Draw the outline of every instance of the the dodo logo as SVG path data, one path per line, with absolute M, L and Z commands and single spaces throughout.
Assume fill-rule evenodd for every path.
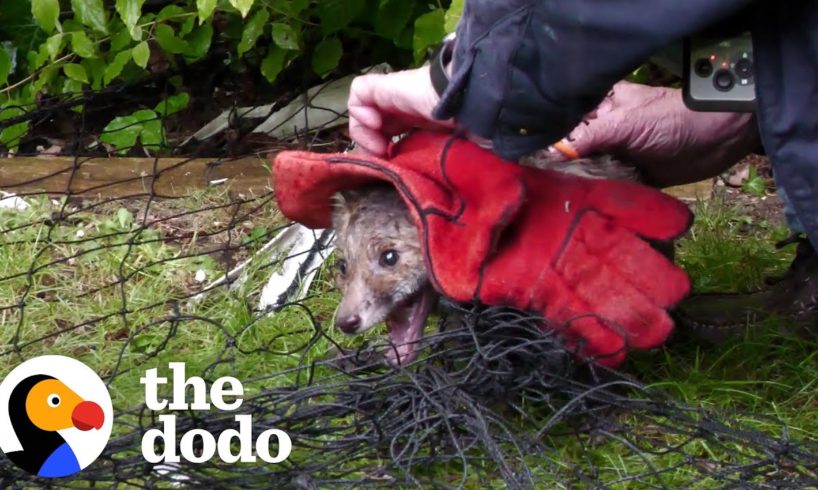
M 112 428 L 113 411 L 110 396 L 104 384 L 95 372 L 80 362 L 64 356 L 41 356 L 27 361 L 16 367 L 0 384 L 0 447 L 9 459 L 19 467 L 35 475 L 52 478 L 72 475 L 91 464 L 101 453 L 108 441 Z

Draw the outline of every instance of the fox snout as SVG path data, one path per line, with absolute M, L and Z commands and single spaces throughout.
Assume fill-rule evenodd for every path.
M 347 334 L 355 334 L 361 326 L 361 320 L 360 315 L 356 314 L 352 314 L 341 317 L 336 318 L 335 322 L 335 326 L 342 331 Z

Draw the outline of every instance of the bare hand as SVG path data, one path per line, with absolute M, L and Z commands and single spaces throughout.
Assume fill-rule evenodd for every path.
M 415 127 L 436 128 L 454 128 L 453 122 L 436 120 L 431 117 L 432 111 L 439 101 L 439 97 L 432 85 L 428 65 L 420 68 L 386 74 L 370 74 L 357 77 L 353 80 L 348 103 L 350 136 L 364 151 L 377 156 L 385 155 L 390 138 Z
M 717 175 L 748 154 L 760 144 L 754 117 L 750 114 L 695 112 L 686 108 L 679 89 L 652 87 L 626 82 L 615 84 L 612 92 L 588 118 L 585 123 L 580 124 L 563 143 L 568 143 L 581 157 L 597 153 L 610 153 L 627 163 L 637 166 L 648 183 L 662 187 L 692 182 Z

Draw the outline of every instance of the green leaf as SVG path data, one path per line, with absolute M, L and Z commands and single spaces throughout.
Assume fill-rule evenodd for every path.
M 37 23 L 46 33 L 51 33 L 57 25 L 60 11 L 59 0 L 31 0 L 31 12 Z
M 27 121 L 6 127 L 0 131 L 0 144 L 9 148 L 9 149 L 16 150 L 23 136 L 28 132 L 29 122 Z M 25 111 L 18 107 L 0 107 L 0 121 L 1 121 L 25 115 Z M 9 103 L 9 105 L 16 105 L 17 100 Z
M 179 37 L 182 38 L 188 34 L 193 30 L 196 25 L 196 18 L 191 16 L 185 18 L 179 27 Z
M 299 50 L 298 38 L 299 39 L 298 33 L 288 24 L 278 22 L 272 23 L 272 37 L 275 44 L 284 49 L 293 50 Z
M 269 11 L 262 9 L 256 12 L 245 25 L 242 34 L 241 40 L 237 49 L 238 55 L 241 56 L 252 48 L 255 44 L 258 38 L 261 36 L 269 18 Z
M 132 50 L 128 49 L 117 54 L 105 70 L 104 79 L 104 84 L 107 85 L 111 83 L 111 81 L 119 76 L 127 63 L 132 59 Z
M 99 58 L 90 58 L 82 60 L 82 64 L 91 79 L 92 88 L 95 90 L 101 89 L 104 78 L 104 74 L 107 67 L 105 61 Z
M 374 20 L 374 28 L 376 33 L 383 37 L 390 39 L 396 39 L 411 19 L 414 8 L 414 2 L 410 2 L 405 0 L 382 0 Z
M 452 0 L 448 10 L 445 12 L 445 19 L 444 28 L 447 33 L 455 32 L 457 25 L 459 22 L 464 6 L 465 0 Z
M 26 58 L 30 70 L 34 70 L 38 69 L 44 65 L 49 58 L 49 55 L 47 43 L 43 43 L 37 51 L 29 51 Z
M 0 46 L 0 85 L 4 85 L 7 81 L 11 71 L 11 57 L 7 51 Z
M 159 151 L 164 141 L 164 132 L 161 120 L 151 120 L 143 123 L 140 135 L 140 141 L 145 148 L 151 151 Z
M 181 7 L 177 5 L 169 5 L 160 10 L 156 18 L 157 21 L 164 21 L 170 19 L 178 21 L 179 18 L 183 18 L 186 14 L 186 10 Z
M 742 189 L 746 192 L 754 196 L 759 197 L 766 195 L 767 183 L 763 177 L 759 176 L 755 166 L 750 166 L 748 178 L 742 183 Z
M 188 49 L 185 53 L 185 55 L 195 60 L 204 57 L 209 51 L 211 45 L 213 33 L 213 27 L 209 24 L 204 24 L 195 30 L 186 38 L 188 45 Z
M 271 45 L 267 55 L 262 62 L 261 67 L 261 71 L 265 78 L 270 82 L 274 82 L 278 75 L 285 66 L 285 62 L 288 52 L 276 45 Z
M 161 116 L 167 116 L 181 111 L 188 107 L 189 101 L 189 95 L 184 92 L 168 97 L 167 99 L 159 103 L 154 109 L 155 112 Z
M 268 4 L 273 11 L 282 12 L 287 16 L 293 17 L 297 16 L 310 5 L 310 0 L 269 0 Z
M 349 25 L 362 11 L 365 6 L 365 0 L 322 0 L 318 2 L 317 11 L 320 22 L 320 26 L 325 35 L 334 33 Z
M 144 0 L 116 0 L 116 9 L 125 25 L 133 40 L 137 41 L 141 41 L 141 28 L 136 27 L 141 15 L 141 10 Z
M 149 45 L 147 41 L 143 41 L 138 44 L 132 49 L 132 57 L 136 65 L 144 69 L 146 68 L 149 60 L 150 54 L 150 49 Z
M 110 51 L 113 52 L 117 52 L 122 50 L 129 46 L 132 41 L 132 39 L 130 34 L 127 30 L 123 30 L 112 36 L 111 40 Z
M 166 24 L 159 24 L 155 26 L 154 36 L 157 42 L 163 50 L 169 53 L 178 54 L 184 53 L 188 48 L 187 42 L 177 37 L 172 27 Z
M 323 77 L 328 74 L 337 67 L 343 53 L 342 43 L 337 38 L 333 37 L 324 40 L 317 45 L 312 55 L 312 67 L 316 74 Z
M 95 46 L 84 31 L 71 32 L 71 37 L 72 51 L 76 54 L 83 58 L 91 58 L 96 56 Z
M 76 18 L 85 25 L 103 34 L 108 34 L 107 22 L 108 22 L 106 10 L 102 0 L 71 0 L 71 6 Z
M 217 0 L 197 0 L 196 4 L 198 12 L 198 16 L 200 24 L 204 24 L 206 20 L 210 18 L 214 11 L 217 5 Z
M 437 9 L 422 15 L 415 20 L 415 25 L 413 41 L 413 49 L 415 57 L 415 61 L 419 63 L 425 58 L 427 48 L 440 43 L 445 36 L 445 31 L 444 27 L 445 19 L 445 12 L 441 9 Z
M 57 33 L 46 40 L 45 44 L 48 55 L 53 62 L 57 57 L 61 51 L 62 45 L 63 33 Z
M 242 17 L 246 17 L 254 3 L 254 0 L 229 0 L 229 3 L 241 13 Z
M 134 217 L 132 213 L 126 208 L 122 207 L 117 210 L 116 215 L 118 223 L 121 229 L 126 230 L 130 228 L 134 221 Z
M 101 141 L 115 146 L 120 154 L 123 154 L 135 146 L 138 137 L 142 130 L 142 126 L 136 118 L 132 116 L 123 116 L 114 118 L 104 129 L 100 137 Z
M 646 65 L 642 65 L 626 76 L 626 80 L 633 83 L 646 84 L 649 80 L 650 73 L 649 72 Z
M 84 83 L 89 83 L 89 81 L 85 68 L 79 64 L 73 63 L 69 63 L 62 66 L 65 74 L 69 79 Z
M 138 122 L 141 123 L 154 120 L 159 120 L 159 115 L 155 111 L 148 109 L 143 109 L 134 112 L 130 115 Z

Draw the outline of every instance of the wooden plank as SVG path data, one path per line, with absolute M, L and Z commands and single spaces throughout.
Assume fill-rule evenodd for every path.
M 675 186 L 663 189 L 667 193 L 680 199 L 689 201 L 704 200 L 708 200 L 712 197 L 714 186 L 714 179 L 709 179 L 689 184 Z
M 226 179 L 222 185 L 229 186 L 232 192 L 260 195 L 271 191 L 269 162 L 259 157 L 252 157 L 230 160 L 167 158 L 123 158 L 85 157 L 79 158 L 42 156 L 0 159 L 0 189 L 22 195 L 36 193 L 69 194 L 87 198 L 103 197 L 105 198 L 153 194 L 160 197 L 178 197 L 186 195 L 193 189 L 208 187 L 211 183 Z

